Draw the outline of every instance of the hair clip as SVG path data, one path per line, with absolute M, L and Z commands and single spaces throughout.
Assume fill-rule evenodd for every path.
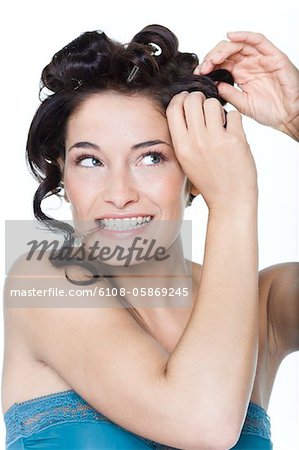
M 77 84 L 74 88 L 73 86 L 73 90 L 77 90 L 81 85 L 82 87 L 83 82 L 82 80 L 74 78 L 71 78 L 71 80 L 76 82 Z
M 134 65 L 127 79 L 127 82 L 130 83 L 132 81 L 139 70 L 139 67 L 136 65 Z
M 151 55 L 158 56 L 162 54 L 162 50 L 160 46 L 155 43 L 151 43 L 153 42 L 147 44 L 147 45 L 154 48 L 154 50 L 152 50 Z
M 160 46 L 155 43 L 151 43 L 153 42 L 146 44 L 153 49 L 152 50 L 150 53 L 153 56 L 158 56 L 162 54 L 162 50 Z M 134 78 L 139 70 L 139 67 L 135 64 L 132 69 L 127 79 L 127 82 L 130 83 Z

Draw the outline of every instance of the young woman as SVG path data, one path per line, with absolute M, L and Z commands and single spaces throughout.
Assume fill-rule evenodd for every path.
M 24 255 L 13 265 L 6 283 L 5 348 L 2 384 L 2 407 L 7 429 L 7 448 L 116 449 L 170 448 L 187 449 L 271 449 L 270 424 L 266 412 L 274 379 L 280 363 L 287 354 L 299 349 L 299 263 L 282 264 L 258 272 L 257 206 L 258 192 L 255 164 L 242 127 L 240 112 L 298 139 L 298 72 L 286 56 L 261 35 L 247 32 L 233 33 L 208 54 L 204 65 L 198 66 L 197 55 L 179 52 L 177 38 L 165 27 L 152 25 L 142 29 L 127 46 L 111 40 L 102 32 L 85 32 L 57 53 L 42 74 L 43 85 L 52 91 L 40 106 L 31 124 L 27 145 L 28 162 L 40 184 L 34 199 L 35 216 L 54 231 L 63 231 L 67 248 L 74 249 L 74 236 L 78 236 L 82 259 L 52 258 L 49 251 L 41 257 Z M 203 265 L 198 265 L 184 258 L 179 232 L 185 208 L 196 195 L 202 195 L 209 209 L 209 214 Z M 164 249 L 159 258 L 138 259 L 136 251 L 126 267 L 116 253 L 107 260 L 96 246 L 95 258 L 88 258 L 96 243 L 114 248 L 121 245 L 125 253 L 139 236 L 144 244 L 155 237 L 154 249 Z M 70 302 L 57 294 L 46 300 L 52 286 L 70 294 L 75 284 L 103 285 L 117 287 L 117 296 L 99 289 L 91 304 Z M 63 188 L 63 196 L 71 205 L 74 227 L 47 217 L 40 204 L 47 196 L 60 193 Z M 11 289 L 28 289 L 33 287 L 43 292 L 35 305 L 27 298 L 17 302 L 12 298 Z M 188 276 L 193 283 L 183 303 L 170 294 L 172 288 L 183 289 Z M 147 293 L 146 302 L 138 303 L 132 289 Z M 240 111 L 224 112 L 225 99 Z M 149 290 L 157 287 L 159 288 L 152 298 Z M 233 77 L 241 90 L 233 88 Z

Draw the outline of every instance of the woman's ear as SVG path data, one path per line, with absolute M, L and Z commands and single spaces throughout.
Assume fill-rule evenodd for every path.
M 64 184 L 64 160 L 63 162 L 62 158 L 58 158 L 58 160 L 57 161 L 60 169 L 61 175 L 61 184 L 64 190 L 64 200 L 68 203 L 70 203 L 69 199 L 66 192 Z
M 64 160 L 60 157 L 58 157 L 57 162 L 58 165 L 61 173 L 61 178 L 63 182 L 64 166 Z

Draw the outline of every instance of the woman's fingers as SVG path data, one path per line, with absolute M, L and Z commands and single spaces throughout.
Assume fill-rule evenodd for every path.
M 184 91 L 175 95 L 171 100 L 166 110 L 166 115 L 167 119 L 172 140 L 174 145 L 182 139 L 184 138 L 188 130 L 186 121 L 185 116 L 184 108 L 183 103 L 184 105 L 184 100 L 190 93 L 186 91 Z
M 203 108 L 203 104 L 206 98 L 202 92 L 198 91 L 195 91 L 190 93 L 184 100 L 184 111 L 188 130 L 193 130 L 194 132 L 199 134 L 203 132 L 205 128 L 205 120 Z
M 217 135 L 223 131 L 223 127 L 225 122 L 225 116 L 224 111 L 222 106 L 218 100 L 214 98 L 210 98 L 205 101 L 203 105 L 204 109 L 205 121 L 207 129 L 212 135 Z
M 239 111 L 229 111 L 227 114 L 226 121 L 227 119 L 227 125 L 226 129 L 228 133 L 234 134 L 240 136 L 245 136 L 245 135 L 242 123 L 242 117 Z
M 277 52 L 281 52 L 277 47 L 262 34 L 248 31 L 236 31 L 232 32 L 228 32 L 227 35 L 230 41 L 222 40 L 205 56 L 203 63 L 196 67 L 194 71 L 195 74 L 208 73 L 215 67 L 215 65 L 223 63 L 226 59 L 230 59 L 231 61 L 238 62 L 238 58 L 242 58 L 244 56 L 252 56 L 258 52 L 262 55 L 272 55 Z
M 233 32 L 228 32 L 227 35 L 230 40 L 234 42 L 243 42 L 255 47 L 259 50 L 259 52 L 265 55 L 273 55 L 273 50 L 280 51 L 279 49 L 262 34 L 253 32 L 245 31 L 235 31 Z
M 215 66 L 223 63 L 227 59 L 236 62 L 244 56 L 251 56 L 257 53 L 257 52 L 263 55 L 273 55 L 273 52 L 280 52 L 280 50 L 262 34 L 248 31 L 236 31 L 234 32 L 228 32 L 227 35 L 230 40 L 228 41 L 224 40 L 219 42 L 205 57 L 203 63 L 196 67 L 194 73 L 198 74 L 203 73 L 209 73 Z
M 227 60 L 231 61 L 236 62 L 241 58 L 245 56 L 250 56 L 257 52 L 255 49 L 246 43 L 240 42 L 222 41 L 214 47 L 205 57 L 203 62 L 195 68 L 194 73 L 196 74 L 207 73 L 211 72 L 216 65 L 221 65 Z
M 202 92 L 197 91 L 192 93 L 182 92 L 173 97 L 166 111 L 169 128 L 171 136 L 174 146 L 180 149 L 183 141 L 196 138 L 198 143 L 203 142 L 207 136 L 215 136 L 224 131 L 224 124 L 226 120 L 224 110 L 222 106 L 218 100 L 214 98 L 207 99 Z
M 244 96 L 247 95 L 236 88 L 226 83 L 222 82 L 221 81 L 218 85 L 218 91 L 221 97 L 238 109 L 242 114 L 246 105 Z
M 196 91 L 189 94 L 189 96 L 184 99 L 184 108 L 186 121 L 188 130 L 193 136 L 197 136 L 198 139 L 202 139 L 207 133 L 213 135 L 219 135 L 220 132 L 223 132 L 223 127 L 226 119 L 225 118 L 224 110 L 219 101 L 215 98 L 210 98 L 206 99 L 204 95 L 200 92 Z
M 215 98 L 206 98 L 202 92 L 198 91 L 191 92 L 191 93 L 183 91 L 173 97 L 166 111 L 167 120 L 170 127 L 177 140 L 185 137 L 190 132 L 199 135 L 206 132 L 207 127 L 211 131 L 223 131 L 223 127 L 226 120 L 224 110 L 220 102 Z
M 167 116 L 169 120 L 169 127 L 172 137 L 175 153 L 184 172 L 196 191 L 201 193 L 209 208 L 215 208 L 233 205 L 237 202 L 248 198 L 248 187 L 251 191 L 257 181 L 252 160 L 248 151 L 249 147 L 243 130 L 240 112 L 234 111 L 227 113 L 227 129 L 223 127 L 224 117 L 224 111 L 220 102 L 214 98 L 206 98 L 200 93 L 183 93 L 176 95 L 167 112 Z M 238 189 L 242 185 L 242 190 Z

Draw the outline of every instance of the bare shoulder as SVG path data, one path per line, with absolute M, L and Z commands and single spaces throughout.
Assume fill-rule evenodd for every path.
M 37 254 L 29 258 L 27 254 L 23 254 L 12 264 L 6 277 L 4 288 L 4 312 L 15 317 L 22 315 L 25 311 L 31 307 L 36 307 L 49 306 L 46 295 L 50 293 L 50 288 L 57 286 L 67 286 L 67 280 L 65 276 L 65 271 L 63 267 L 59 268 L 54 266 L 49 258 L 49 254 L 45 254 L 40 259 Z
M 16 402 L 21 402 L 38 396 L 70 388 L 67 384 L 53 371 L 35 356 L 28 338 L 34 306 L 44 302 L 43 290 L 47 283 L 56 284 L 52 280 L 64 279 L 63 271 L 54 267 L 46 256 L 40 260 L 35 257 L 29 258 L 27 254 L 22 254 L 11 266 L 6 278 L 4 288 L 4 306 L 3 310 L 4 328 L 4 349 L 2 375 L 2 408 L 3 412 Z M 48 309 L 44 308 L 44 314 Z
M 299 350 L 299 262 L 285 262 L 267 267 L 261 271 L 264 285 L 268 288 L 267 304 L 268 325 L 271 333 L 273 350 L 282 359 L 289 353 Z
M 52 264 L 51 259 L 51 252 L 47 251 L 41 254 L 39 253 L 33 253 L 32 255 L 25 253 L 21 255 L 14 261 L 9 270 L 7 276 L 8 278 L 13 277 L 30 277 L 34 278 L 38 277 L 42 275 L 46 277 L 53 276 L 63 276 L 64 272 L 62 267 L 60 268 L 56 267 Z

